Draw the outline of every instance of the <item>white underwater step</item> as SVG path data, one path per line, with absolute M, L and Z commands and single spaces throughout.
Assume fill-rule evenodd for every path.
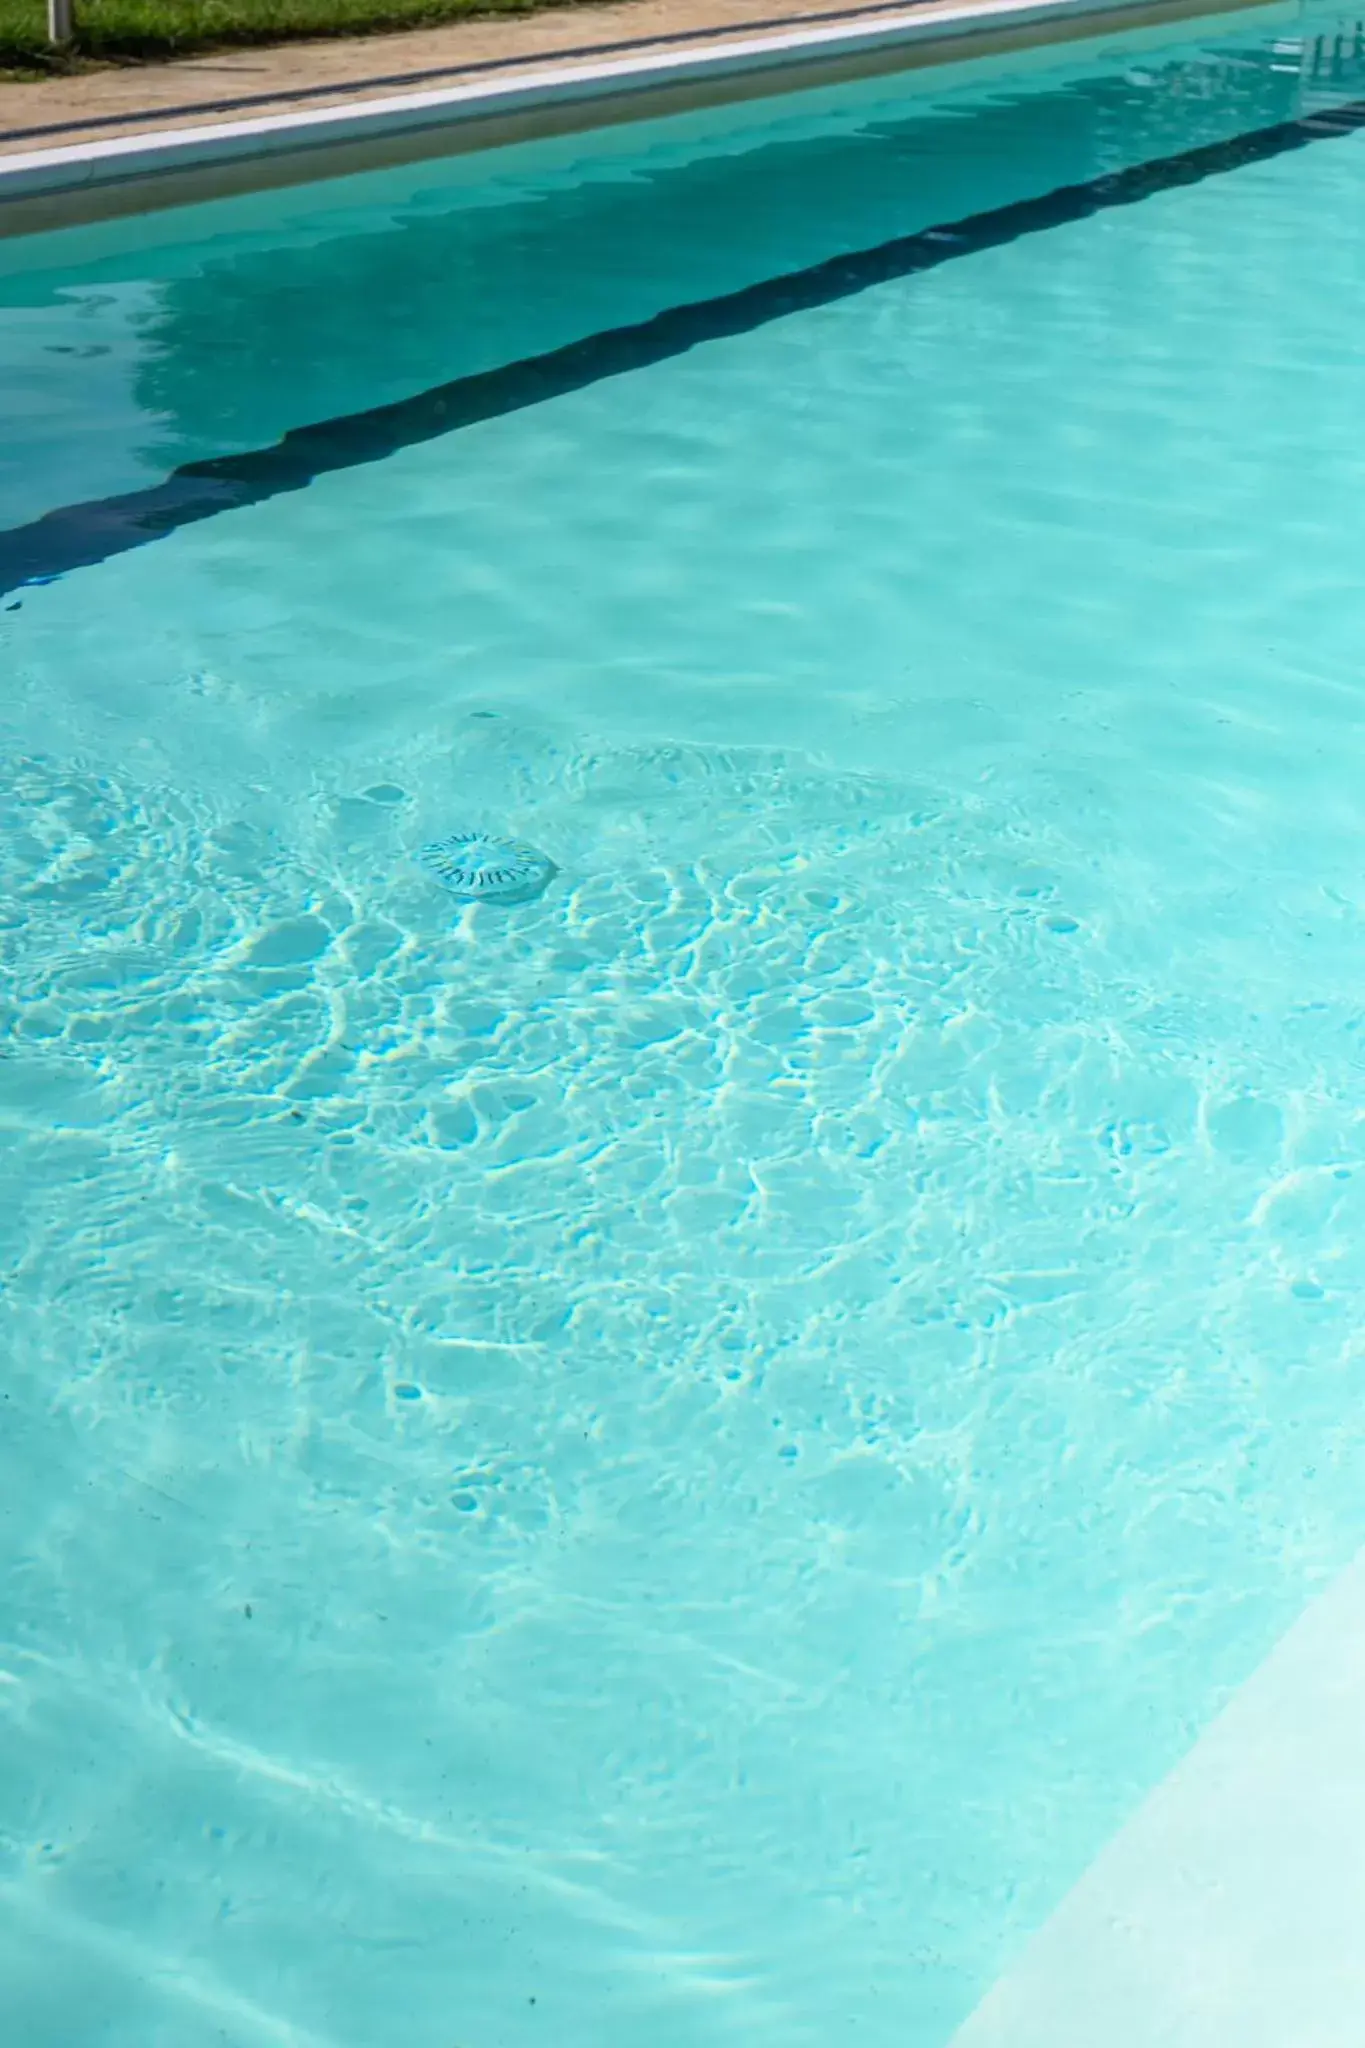
M 1299 1620 L 1178 1766 L 1125 1825 L 956 2035 L 952 2048 L 1362 2048 L 1365 2043 L 1365 1557 L 1363 1552 Z

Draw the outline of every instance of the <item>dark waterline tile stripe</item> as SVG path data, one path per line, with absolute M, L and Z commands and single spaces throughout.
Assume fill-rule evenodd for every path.
M 464 376 L 393 403 L 291 430 L 266 448 L 184 464 L 154 485 L 122 495 L 64 507 L 0 535 L 0 596 L 115 557 L 196 522 L 304 488 L 322 475 L 387 458 L 399 451 L 665 360 L 705 343 L 741 335 L 776 319 L 822 306 L 968 255 L 1007 245 L 1029 234 L 1063 226 L 1365 127 L 1365 100 L 1153 161 L 927 229 L 700 302 L 690 303 L 501 367 Z

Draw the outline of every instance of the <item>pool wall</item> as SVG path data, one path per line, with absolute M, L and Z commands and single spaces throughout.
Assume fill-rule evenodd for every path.
M 964 59 L 1017 53 L 1039 45 L 1233 12 L 1258 21 L 1298 21 L 1298 4 L 1262 6 L 1236 0 L 988 0 L 988 4 L 922 7 L 875 20 L 851 11 L 847 21 L 797 32 L 738 39 L 723 36 L 713 48 L 664 51 L 605 62 L 544 66 L 512 78 L 354 102 L 350 105 L 183 129 L 164 129 L 114 140 L 0 156 L 0 238 L 250 191 L 332 177 L 428 157 L 463 153 L 558 134 Z

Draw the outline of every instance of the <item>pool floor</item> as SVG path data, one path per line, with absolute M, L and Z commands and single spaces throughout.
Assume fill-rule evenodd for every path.
M 0 1121 L 0 1414 L 0 1984 L 17 2048 L 382 2048 L 940 2047 L 1365 1537 L 1362 694 L 1365 318 L 1365 134 L 1339 133 L 836 297 L 207 518 L 0 599 Z M 135 246 L 122 228 L 47 238 L 0 281 L 27 444 L 2 490 L 10 528 L 156 484 L 170 469 L 572 341 L 829 255 L 1181 149 L 1297 117 L 1313 87 L 1308 56 L 1223 24 L 1213 37 L 797 105 L 562 146 L 205 210 Z M 460 905 L 418 859 L 422 845 L 465 826 L 526 839 L 559 871 L 533 903 Z M 634 269 L 654 195 L 682 221 L 735 182 L 734 231 Z M 525 304 L 517 287 L 554 221 L 582 223 L 600 267 Z M 104 434 L 77 438 L 72 349 L 89 346 Z M 824 215 L 767 206 L 786 178 L 829 191 Z M 374 293 L 388 263 L 412 301 L 400 333 Z

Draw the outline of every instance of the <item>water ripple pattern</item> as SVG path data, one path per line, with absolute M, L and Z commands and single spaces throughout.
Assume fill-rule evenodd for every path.
M 1006 1960 L 1365 1533 L 1361 604 L 1365 271 L 1349 222 L 1365 195 L 1365 140 L 1345 140 L 950 264 L 348 472 L 23 594 L 0 618 L 0 2005 L 21 2048 L 389 2048 L 397 2014 L 412 2048 L 939 2048 Z M 50 262 L 48 322 L 129 323 L 155 436 L 225 390 L 112 282 L 136 260 L 163 324 L 185 314 L 173 223 L 135 260 L 112 227 Z M 469 819 L 553 858 L 553 885 L 517 906 L 459 905 L 412 856 Z M 1104 106 L 1200 135 L 1279 75 L 1266 51 L 1197 98 L 1177 58 L 1146 47 Z M 233 201 L 195 276 L 222 315 L 273 259 L 269 206 Z M 412 223 L 351 189 L 348 240 L 316 230 L 313 273 Z M 427 213 L 449 204 L 505 203 L 469 166 L 428 169 Z M 386 327 L 326 374 L 383 397 Z M 883 206 L 876 149 L 846 170 L 830 209 Z M 667 139 L 614 136 L 619 183 L 654 176 Z M 243 432 L 257 438 L 262 392 L 242 379 Z

